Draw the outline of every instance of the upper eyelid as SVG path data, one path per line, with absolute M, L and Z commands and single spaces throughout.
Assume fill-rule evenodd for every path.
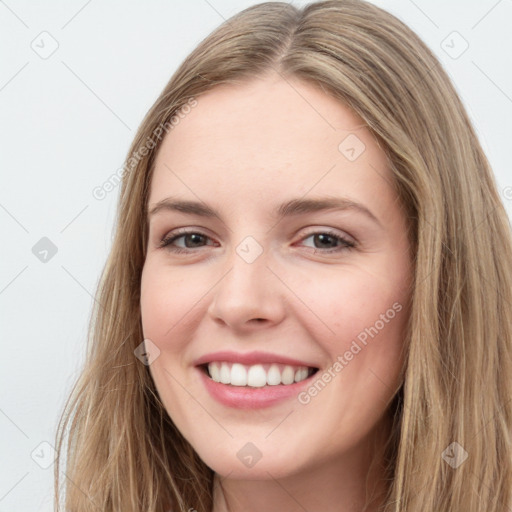
M 199 234 L 211 238 L 216 238 L 213 236 L 208 234 L 208 230 L 204 228 L 184 227 L 179 227 L 172 230 L 166 232 L 166 234 L 161 238 L 168 238 L 181 235 L 194 234 Z M 303 229 L 308 231 L 304 235 L 327 232 L 332 232 L 340 236 L 346 236 L 349 238 L 354 239 L 354 237 L 346 232 L 338 228 L 328 227 L 322 227 L 310 226 L 296 230 L 296 234 L 301 232 Z

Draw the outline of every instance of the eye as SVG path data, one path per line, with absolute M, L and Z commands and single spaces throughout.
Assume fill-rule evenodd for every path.
M 301 240 L 313 239 L 313 244 L 319 245 L 319 247 L 312 247 L 315 251 L 319 250 L 322 252 L 339 252 L 345 250 L 354 248 L 356 244 L 354 242 L 335 232 L 330 230 L 324 230 L 311 233 Z M 324 247 L 326 243 L 329 247 Z
M 175 232 L 161 241 L 159 245 L 161 248 L 165 247 L 169 250 L 178 253 L 189 252 L 195 248 L 201 247 L 201 243 L 207 240 L 211 240 L 211 238 L 202 233 L 194 231 L 178 231 L 180 232 Z M 183 239 L 185 246 L 181 247 L 173 245 L 178 239 Z
M 217 245 L 214 243 L 204 243 L 213 239 L 200 232 L 187 230 L 183 231 L 179 230 L 166 237 L 160 242 L 159 247 L 169 250 L 176 253 L 185 253 L 192 252 L 196 249 L 208 245 Z M 329 230 L 312 232 L 301 240 L 306 240 L 313 237 L 313 243 L 319 245 L 319 247 L 312 247 L 314 251 L 327 252 L 339 252 L 345 250 L 354 248 L 356 244 L 352 241 L 333 231 Z M 184 246 L 178 246 L 174 244 L 180 239 L 184 242 Z

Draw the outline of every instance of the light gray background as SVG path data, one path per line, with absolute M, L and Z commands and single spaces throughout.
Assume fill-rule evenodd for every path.
M 0 403 L 0 511 L 52 511 L 53 478 L 52 447 L 57 419 L 84 358 L 86 333 L 95 288 L 111 242 L 113 220 L 119 187 L 100 201 L 92 197 L 93 188 L 100 186 L 122 165 L 130 143 L 141 120 L 182 60 L 221 21 L 255 2 L 249 0 L 138 1 L 54 0 L 38 4 L 26 1 L 0 0 L 0 125 L 1 155 L 0 217 L 3 235 L 0 281 L 1 334 L 2 340 Z M 453 80 L 469 112 L 494 171 L 507 211 L 512 218 L 512 173 L 510 169 L 512 98 L 512 69 L 511 0 L 436 1 L 418 0 L 379 0 L 373 2 L 404 20 L 435 52 Z M 42 237 L 48 237 L 58 250 L 43 263 L 31 250 Z M 470 46 L 459 56 L 466 43 Z

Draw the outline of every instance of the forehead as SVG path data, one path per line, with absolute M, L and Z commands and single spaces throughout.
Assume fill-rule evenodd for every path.
M 279 77 L 270 76 L 240 85 L 222 85 L 197 98 L 197 104 L 165 138 L 157 156 L 151 190 L 150 202 L 161 200 L 168 192 L 201 193 L 258 198 L 304 194 L 313 187 L 320 193 L 347 192 L 358 193 L 359 189 L 370 190 L 381 186 L 387 172 L 387 162 L 385 156 L 361 118 L 336 99 L 329 96 L 316 86 L 299 80 L 284 80 Z

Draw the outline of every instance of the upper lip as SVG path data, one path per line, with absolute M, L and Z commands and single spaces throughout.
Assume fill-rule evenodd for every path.
M 219 351 L 207 354 L 206 354 L 194 361 L 194 365 L 197 366 L 203 365 L 214 361 L 238 363 L 248 365 L 271 363 L 277 363 L 294 366 L 299 366 L 317 368 L 316 366 L 310 363 L 289 357 L 262 351 L 255 351 L 243 353 L 239 353 L 230 351 Z

